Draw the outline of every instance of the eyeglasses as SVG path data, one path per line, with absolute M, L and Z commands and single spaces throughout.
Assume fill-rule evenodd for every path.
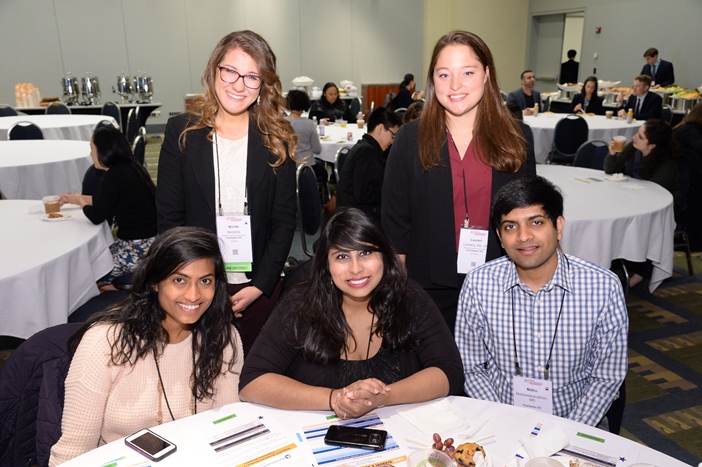
M 390 129 L 388 127 L 388 131 L 392 134 L 392 139 L 394 140 L 396 136 L 396 132 L 394 132 Z
M 241 75 L 236 71 L 230 68 L 223 66 L 218 66 L 220 74 L 220 79 L 224 82 L 230 84 L 236 83 L 242 77 L 245 87 L 255 90 L 260 88 L 262 84 L 262 80 L 259 76 L 250 74 L 246 75 Z

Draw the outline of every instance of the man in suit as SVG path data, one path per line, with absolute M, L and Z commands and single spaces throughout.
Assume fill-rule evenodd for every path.
M 619 106 L 618 115 L 621 118 L 625 118 L 629 109 L 634 109 L 634 118 L 638 120 L 657 119 L 661 119 L 662 107 L 662 98 L 657 94 L 649 91 L 651 84 L 651 77 L 647 75 L 641 75 L 636 77 L 633 85 L 633 92 L 624 106 L 624 96 L 621 92 L 617 98 L 617 102 Z
M 574 59 L 577 53 L 573 48 L 567 52 L 568 60 L 561 65 L 559 84 L 577 83 L 578 81 L 579 62 L 576 62 Z
M 672 63 L 658 58 L 658 50 L 655 48 L 650 48 L 643 54 L 647 64 L 642 68 L 641 75 L 646 75 L 651 77 L 652 83 L 655 87 L 664 87 L 674 84 L 675 80 L 673 65 Z
M 533 90 L 535 83 L 535 76 L 532 70 L 525 70 L 521 75 L 521 88 L 511 92 L 507 98 L 507 104 L 514 103 L 518 105 L 523 111 L 525 115 L 534 115 L 534 104 L 541 104 L 540 93 L 537 91 Z

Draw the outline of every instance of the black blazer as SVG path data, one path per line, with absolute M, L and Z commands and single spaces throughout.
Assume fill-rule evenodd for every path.
M 276 158 L 263 144 L 263 140 L 255 124 L 252 120 L 249 125 L 246 184 L 251 220 L 253 255 L 253 271 L 247 274 L 252 284 L 269 296 L 278 282 L 293 239 L 296 224 L 295 177 L 296 163 L 289 157 L 275 170 L 268 164 L 275 163 Z M 200 226 L 216 233 L 216 217 L 213 151 L 213 143 L 206 138 L 211 128 L 188 131 L 185 150 L 181 151 L 177 142 L 188 121 L 188 113 L 168 119 L 159 160 L 156 201 L 159 233 L 180 225 Z
M 673 65 L 672 63 L 664 60 L 660 60 L 660 64 L 656 73 L 655 80 L 654 78 L 655 84 L 662 86 L 666 86 L 674 84 L 675 80 Z M 653 78 L 652 74 L 651 65 L 647 64 L 642 68 L 641 75 L 647 75 Z
M 638 120 L 659 119 L 661 118 L 662 108 L 663 103 L 662 99 L 658 94 L 649 91 L 644 98 L 640 111 L 634 114 L 634 118 Z M 618 110 L 623 109 L 626 111 L 636 108 L 636 101 L 637 97 L 632 94 L 625 105 L 619 108 Z
M 560 71 L 560 75 L 559 82 L 561 84 L 573 83 L 577 83 L 578 81 L 579 62 L 574 61 L 569 59 L 568 61 L 562 63 Z
M 597 115 L 605 115 L 605 110 L 603 107 L 603 98 L 598 96 L 593 96 L 589 103 L 588 107 L 584 111 L 588 113 L 594 113 Z M 576 94 L 574 97 L 569 110 L 572 114 L 574 111 L 574 107 L 578 104 L 583 104 L 583 98 L 582 94 Z
M 409 276 L 425 288 L 460 288 L 464 275 L 457 272 L 457 256 L 454 223 L 452 179 L 448 146 L 445 141 L 441 149 L 441 166 L 432 168 L 428 171 L 423 171 L 418 154 L 418 134 L 419 122 L 410 122 L 401 127 L 393 144 L 386 166 L 381 209 L 382 225 L 399 254 L 405 254 Z M 504 184 L 525 175 L 536 175 L 533 146 L 528 145 L 528 160 L 516 173 L 502 173 L 492 169 L 492 198 Z M 494 226 L 490 220 L 486 261 L 498 258 L 504 254 Z

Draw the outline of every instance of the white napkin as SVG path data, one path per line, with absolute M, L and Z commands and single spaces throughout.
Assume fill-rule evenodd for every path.
M 530 458 L 543 457 L 549 457 L 562 449 L 569 444 L 568 436 L 559 426 L 555 426 L 550 429 L 545 431 L 541 431 L 538 436 L 534 437 L 528 436 L 519 440 L 526 450 Z
M 422 432 L 427 437 L 428 443 L 434 433 L 439 433 L 443 439 L 452 436 L 456 434 L 467 425 L 466 419 L 455 412 L 451 405 L 446 399 L 436 401 L 413 408 L 395 410 L 399 415 Z

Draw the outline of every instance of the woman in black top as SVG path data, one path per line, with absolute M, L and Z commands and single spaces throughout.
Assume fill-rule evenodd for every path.
M 61 195 L 61 204 L 70 203 L 79 205 L 88 219 L 95 224 L 99 224 L 106 220 L 113 220 L 118 227 L 117 235 L 118 239 L 110 247 L 115 266 L 112 271 L 99 280 L 101 288 L 105 289 L 116 277 L 133 271 L 136 265 L 153 241 L 157 233 L 155 198 L 155 187 L 147 171 L 135 159 L 124 135 L 115 127 L 97 127 L 90 141 L 91 155 L 96 169 L 105 171 L 98 193 L 95 197 L 85 195 L 68 193 Z
M 350 122 L 356 117 L 349 114 L 349 110 L 344 102 L 339 97 L 339 92 L 337 86 L 332 82 L 327 82 L 323 88 L 323 93 L 320 99 L 312 105 L 309 114 L 309 118 L 317 117 L 317 120 L 321 123 L 324 118 L 329 122 L 334 122 L 339 119 L 344 119 Z
M 582 112 L 586 113 L 593 113 L 597 115 L 604 115 L 603 99 L 597 95 L 597 90 L 598 82 L 596 76 L 589 76 L 585 81 L 581 90 L 581 93 L 574 96 L 569 112 L 574 113 Z

